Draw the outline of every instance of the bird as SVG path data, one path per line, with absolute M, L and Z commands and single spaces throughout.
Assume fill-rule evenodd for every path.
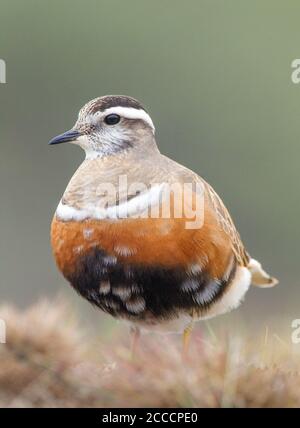
M 212 318 L 238 308 L 251 284 L 260 287 L 267 288 L 276 285 L 278 281 L 264 270 L 259 262 L 249 255 L 226 207 L 211 185 L 194 172 L 162 154 L 157 146 L 154 124 L 148 112 L 138 100 L 124 95 L 108 95 L 93 99 L 83 106 L 73 127 L 68 131 L 52 139 L 48 144 L 55 145 L 68 142 L 80 146 L 85 152 L 85 158 L 69 182 L 55 212 L 51 226 L 51 243 L 56 264 L 66 279 L 79 294 L 93 305 L 115 318 L 129 323 L 133 333 L 133 347 L 142 330 L 175 331 L 182 334 L 184 353 L 188 348 L 192 329 L 196 321 Z

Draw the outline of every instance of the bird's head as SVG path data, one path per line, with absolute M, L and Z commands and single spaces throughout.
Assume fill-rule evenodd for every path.
M 155 129 L 152 120 L 140 102 L 131 97 L 114 95 L 97 98 L 89 102 L 80 110 L 77 122 L 72 129 L 52 139 L 49 143 L 51 145 L 69 142 L 79 145 L 85 150 L 87 158 L 92 158 L 108 156 L 119 152 L 123 150 L 129 150 L 146 144 L 156 146 L 154 137 Z

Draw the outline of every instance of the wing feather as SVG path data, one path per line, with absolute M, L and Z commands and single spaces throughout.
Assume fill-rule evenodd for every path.
M 212 205 L 212 207 L 216 215 L 218 222 L 224 231 L 230 238 L 232 246 L 233 251 L 239 264 L 246 266 L 250 263 L 249 262 L 250 258 L 242 242 L 241 238 L 227 209 L 219 196 L 211 186 L 206 182 L 202 179 L 205 187 L 206 193 Z

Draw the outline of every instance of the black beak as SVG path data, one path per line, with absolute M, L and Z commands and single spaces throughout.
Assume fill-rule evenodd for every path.
M 49 145 L 61 144 L 62 143 L 74 141 L 79 137 L 82 135 L 79 131 L 74 130 L 70 130 L 60 135 L 55 137 L 51 140 L 50 139 Z

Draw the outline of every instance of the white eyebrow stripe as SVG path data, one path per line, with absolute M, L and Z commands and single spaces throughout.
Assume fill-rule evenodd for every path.
M 139 109 L 127 107 L 123 107 L 119 106 L 120 107 L 112 107 L 107 109 L 102 112 L 102 115 L 105 116 L 111 114 L 117 114 L 123 117 L 130 119 L 140 119 L 144 120 L 155 132 L 155 128 L 151 118 L 143 109 Z

